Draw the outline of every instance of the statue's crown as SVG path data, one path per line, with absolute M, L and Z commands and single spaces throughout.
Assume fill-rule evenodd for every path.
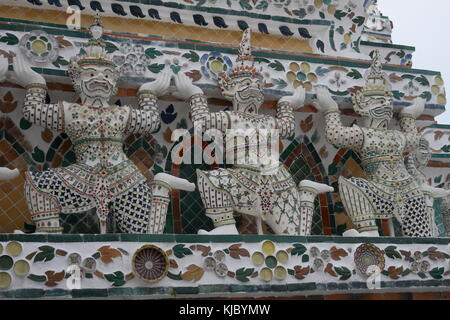
M 103 28 L 101 20 L 98 11 L 96 16 L 90 28 L 91 35 L 92 37 L 84 47 L 84 53 L 78 57 L 77 62 L 80 65 L 104 65 L 114 67 L 116 67 L 112 60 L 107 51 L 106 44 L 101 38 L 103 34 Z
M 352 98 L 354 104 L 357 109 L 363 109 L 367 106 L 365 102 L 369 98 L 378 98 L 382 97 L 391 98 L 393 95 L 385 74 L 382 70 L 382 64 L 380 60 L 380 54 L 378 50 L 375 50 L 372 59 L 372 63 L 369 69 L 365 75 L 365 86 L 360 90 L 355 93 Z
M 238 79 L 248 77 L 261 81 L 263 80 L 263 76 L 260 69 L 259 71 L 254 65 L 254 60 L 252 56 L 251 47 L 250 40 L 251 42 L 251 36 L 250 29 L 246 29 L 243 33 L 242 40 L 240 44 L 239 53 L 234 66 L 229 73 L 222 72 L 219 77 L 219 84 L 221 88 L 225 88 L 231 83 Z

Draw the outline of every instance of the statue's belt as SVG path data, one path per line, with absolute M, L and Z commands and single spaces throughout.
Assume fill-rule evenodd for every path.
M 363 167 L 364 166 L 369 165 L 373 163 L 382 162 L 396 162 L 403 161 L 403 159 L 404 157 L 400 155 L 392 155 L 388 156 L 386 156 L 372 157 L 367 159 L 363 159 L 361 162 Z

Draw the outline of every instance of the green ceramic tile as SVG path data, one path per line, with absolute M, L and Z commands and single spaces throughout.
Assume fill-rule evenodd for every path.
M 83 242 L 97 242 L 116 241 L 120 241 L 120 234 L 86 234 L 82 235 Z
M 198 294 L 199 292 L 199 288 L 197 287 L 176 287 L 172 289 L 174 289 L 174 293 L 177 295 L 190 294 Z
M 20 289 L 12 291 L 14 296 L 13 297 L 17 299 L 34 298 L 39 298 L 44 296 L 44 290 L 42 289 Z
M 48 242 L 60 242 L 64 243 L 67 242 L 83 242 L 83 236 L 79 234 L 48 234 Z
M 138 234 L 120 234 L 120 241 L 127 242 L 137 242 L 141 241 L 139 239 L 140 235 Z
M 148 243 L 161 242 L 175 242 L 175 236 L 172 234 L 140 234 L 139 237 L 139 241 L 142 242 Z
M 124 296 L 122 297 L 128 296 L 132 296 L 134 293 L 133 288 L 110 288 L 108 289 L 107 289 L 109 298 L 110 297 L 119 297 Z
M 48 236 L 47 234 L 9 234 L 8 239 L 9 240 L 11 241 L 12 240 L 23 242 L 40 242 L 44 243 L 47 242 Z
M 45 290 L 45 292 L 44 296 L 51 297 L 59 297 L 70 296 L 70 292 L 69 290 L 61 289 L 54 289 L 50 290 Z
M 200 294 L 215 293 L 219 293 L 230 292 L 230 285 L 216 284 L 218 285 L 200 285 L 199 288 L 199 292 Z
M 106 289 L 73 289 L 71 292 L 73 298 L 82 298 L 97 297 L 99 298 L 104 297 L 108 297 L 108 290 Z

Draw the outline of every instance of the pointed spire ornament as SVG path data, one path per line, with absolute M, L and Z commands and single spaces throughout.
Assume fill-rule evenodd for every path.
M 376 99 L 384 98 L 387 100 L 393 100 L 393 94 L 390 86 L 385 74 L 382 70 L 381 56 L 378 50 L 375 50 L 372 59 L 372 63 L 369 69 L 365 75 L 365 86 L 360 90 L 355 93 L 352 97 L 353 102 L 355 111 L 363 116 L 367 113 L 367 109 L 372 107 L 371 100 Z
M 222 72 L 219 77 L 218 81 L 222 91 L 227 90 L 229 86 L 237 80 L 244 78 L 250 78 L 256 81 L 263 82 L 263 76 L 260 69 L 259 71 L 254 65 L 254 60 L 252 55 L 251 44 L 251 33 L 250 29 L 246 29 L 243 33 L 242 39 L 240 44 L 238 57 L 236 59 L 236 63 L 229 73 Z

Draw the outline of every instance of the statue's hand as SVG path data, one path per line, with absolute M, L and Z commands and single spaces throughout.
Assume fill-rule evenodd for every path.
M 294 94 L 291 96 L 286 96 L 282 97 L 279 101 L 279 103 L 283 102 L 287 102 L 291 104 L 294 109 L 297 109 L 303 106 L 305 101 L 305 89 L 302 87 L 297 87 L 299 88 L 295 89 Z
M 314 104 L 314 105 L 318 111 L 323 112 L 334 110 L 338 111 L 339 109 L 338 104 L 333 100 L 331 95 L 327 87 L 323 86 L 316 86 L 315 89 L 317 100 Z
M 409 115 L 413 117 L 416 119 L 423 113 L 425 106 L 426 101 L 422 98 L 418 97 L 420 98 L 416 98 L 414 104 L 408 107 L 403 108 L 400 113 L 400 115 Z
M 191 97 L 196 94 L 203 94 L 203 93 L 202 89 L 192 83 L 192 80 L 183 73 L 178 73 L 175 77 L 175 82 L 176 88 L 177 90 L 172 94 L 176 97 L 184 100 L 188 100 Z
M 13 61 L 13 65 L 14 69 L 13 78 L 16 82 L 25 87 L 28 85 L 33 83 L 38 84 L 46 85 L 45 78 L 44 80 L 43 76 L 33 70 L 30 65 L 21 54 L 17 54 Z
M 2 55 L 0 55 L 0 82 L 5 80 L 6 78 L 6 74 L 8 70 L 8 59 L 6 58 Z
M 161 96 L 167 93 L 168 89 L 169 89 L 171 76 L 169 72 L 164 72 L 159 75 L 154 81 L 143 84 L 139 89 L 139 91 L 148 90 L 152 92 L 155 96 Z

